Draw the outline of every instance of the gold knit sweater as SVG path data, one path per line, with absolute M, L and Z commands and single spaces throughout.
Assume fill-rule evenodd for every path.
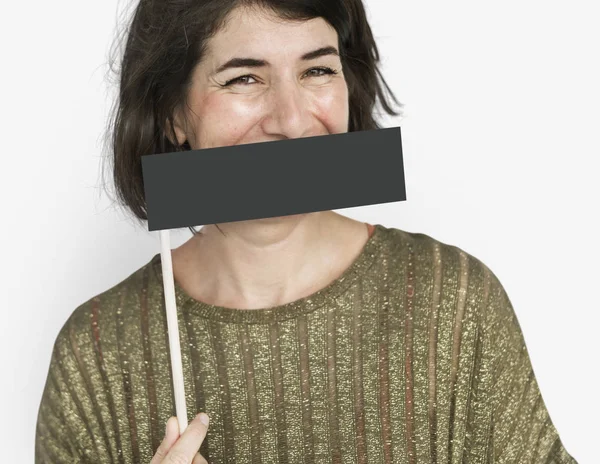
M 543 401 L 515 312 L 501 283 L 485 264 L 462 250 L 427 236 L 378 225 L 356 260 L 337 280 L 308 297 L 270 309 L 244 310 L 219 307 L 194 300 L 175 283 L 186 397 L 189 421 L 200 411 L 208 414 L 212 422 L 200 451 L 210 464 L 227 463 L 424 463 L 577 463 L 564 447 Z M 57 335 L 37 419 L 35 456 L 37 463 L 149 463 L 164 435 L 166 420 L 175 413 L 160 257 L 159 253 L 124 281 L 77 307 Z

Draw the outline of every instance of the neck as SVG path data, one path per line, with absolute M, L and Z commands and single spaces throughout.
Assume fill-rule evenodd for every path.
M 359 251 L 367 238 L 367 230 L 365 224 L 330 211 L 220 224 L 221 233 L 214 225 L 205 226 L 199 234 L 174 251 L 174 271 L 178 282 L 191 296 L 203 302 L 220 306 L 248 309 L 274 306 L 287 303 L 312 294 L 336 278 L 355 259 L 356 253 L 348 254 L 349 250 Z

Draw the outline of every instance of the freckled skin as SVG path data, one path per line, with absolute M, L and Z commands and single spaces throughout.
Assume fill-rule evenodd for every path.
M 210 40 L 207 53 L 193 73 L 191 90 L 188 97 L 190 125 L 186 131 L 183 121 L 178 121 L 176 133 L 180 143 L 187 139 L 193 149 L 233 145 L 347 132 L 349 111 L 347 85 L 344 77 L 340 58 L 333 55 L 321 57 L 310 61 L 301 61 L 300 56 L 309 51 L 328 45 L 338 48 L 338 37 L 335 29 L 322 18 L 299 22 L 284 22 L 257 10 L 238 10 L 232 12 L 230 22 Z M 229 69 L 217 75 L 213 74 L 219 66 L 233 57 L 250 57 L 263 59 L 271 63 L 270 67 Z M 329 67 L 338 72 L 335 76 L 316 71 L 306 72 L 313 67 Z M 225 88 L 221 87 L 227 81 L 243 75 L 252 75 Z

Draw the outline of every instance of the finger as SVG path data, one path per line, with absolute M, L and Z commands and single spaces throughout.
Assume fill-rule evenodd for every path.
M 192 464 L 208 464 L 207 460 L 199 453 L 198 452 L 195 456 L 193 462 L 192 460 Z
M 206 435 L 209 426 L 204 424 L 200 420 L 202 416 L 209 418 L 206 414 L 202 413 L 197 415 L 190 423 L 184 432 L 177 441 L 171 448 L 165 457 L 166 462 L 179 463 L 188 463 L 192 461 L 197 453 Z
M 177 418 L 173 416 L 168 419 L 166 426 L 165 432 L 165 436 L 152 459 L 150 464 L 159 464 L 164 458 L 167 454 L 170 449 L 176 441 L 179 435 L 179 428 Z

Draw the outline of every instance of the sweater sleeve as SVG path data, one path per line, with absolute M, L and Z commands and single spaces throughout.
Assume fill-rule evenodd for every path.
M 35 435 L 35 462 L 39 464 L 53 463 L 53 464 L 89 462 L 89 453 L 93 453 L 94 446 L 85 417 L 86 406 L 90 403 L 89 398 L 82 398 L 82 394 L 77 394 L 72 385 L 79 383 L 78 363 L 69 340 L 68 320 L 56 339 L 52 353 L 46 381 L 38 411 Z
M 486 341 L 486 355 L 490 361 L 491 370 L 489 398 L 491 410 L 490 439 L 488 451 L 493 457 L 492 463 L 530 464 L 576 464 L 575 460 L 566 450 L 552 421 L 537 382 L 521 328 L 510 300 L 498 279 L 492 273 L 492 278 L 486 322 L 484 329 Z

